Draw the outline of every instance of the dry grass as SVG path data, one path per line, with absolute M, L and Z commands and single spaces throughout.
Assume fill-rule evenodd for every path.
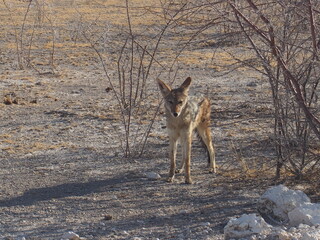
M 64 148 L 69 148 L 73 146 L 68 143 L 54 144 L 47 144 L 40 142 L 35 142 L 31 144 L 22 144 L 24 143 L 17 144 L 17 142 L 15 142 L 8 140 L 7 143 L 10 143 L 11 146 L 8 146 L 1 149 L 3 151 L 8 154 L 17 154 L 15 153 L 24 154 L 33 154 L 45 151 L 54 150 L 58 150 Z
M 21 54 L 28 63 L 41 72 L 38 66 L 47 66 L 51 65 L 52 70 L 57 65 L 62 65 L 61 63 L 69 59 L 73 66 L 85 65 L 88 57 L 94 54 L 88 42 L 82 38 L 82 30 L 88 31 L 99 38 L 103 34 L 108 37 L 111 26 L 128 31 L 128 21 L 125 1 L 88 1 L 84 0 L 63 2 L 55 0 L 43 1 L 33 1 L 30 6 L 28 1 L 19 1 L 7 0 L 0 2 L 1 22 L 0 31 L 0 35 L 4 36 L 1 44 L 7 50 L 11 52 L 11 57 Z M 159 7 L 159 1 L 149 1 L 135 0 L 130 2 L 130 19 L 133 31 L 150 26 L 161 23 L 162 19 L 147 9 L 152 6 L 153 11 Z
M 5 154 L 33 154 L 39 152 L 51 150 L 56 150 L 65 148 L 69 148 L 73 146 L 73 144 L 68 142 L 62 143 L 51 144 L 46 142 L 46 138 L 41 141 L 41 139 L 35 138 L 31 140 L 27 137 L 18 137 L 19 135 L 19 131 L 23 131 L 25 129 L 21 128 L 17 130 L 18 132 L 13 130 L 9 133 L 7 133 L 0 135 L 0 146 L 1 146 L 0 150 Z M 34 131 L 38 131 L 40 132 L 45 130 L 45 128 L 43 127 L 38 127 L 31 130 Z M 27 130 L 30 131 L 30 129 Z
M 47 24 L 50 20 L 57 27 L 65 27 L 67 24 L 76 20 L 80 20 L 84 22 L 103 22 L 116 25 L 127 26 L 126 4 L 124 0 L 120 2 L 115 0 L 107 1 L 88 1 L 84 0 L 70 1 L 70 4 L 54 0 L 44 1 L 37 1 L 38 4 L 31 4 L 28 14 L 26 24 L 32 25 L 34 21 L 28 21 L 37 19 L 39 24 Z M 129 6 L 132 12 L 131 20 L 132 26 L 159 24 L 160 17 L 156 17 L 156 15 L 148 10 L 152 7 L 152 11 L 160 11 L 159 1 L 153 0 L 143 1 L 145 0 L 133 0 L 129 2 Z M 10 0 L 0 2 L 0 10 L 2 13 L 2 31 L 4 30 L 4 26 L 19 27 L 24 23 L 25 14 L 26 14 L 29 2 Z M 31 33 L 31 29 L 25 31 L 28 31 L 27 33 Z

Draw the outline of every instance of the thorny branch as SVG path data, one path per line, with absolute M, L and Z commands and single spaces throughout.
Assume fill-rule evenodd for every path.
M 257 33 L 264 39 L 268 42 L 271 52 L 276 59 L 279 65 L 282 69 L 285 77 L 284 78 L 302 110 L 304 111 L 306 118 L 311 128 L 317 137 L 320 139 L 320 121 L 310 110 L 303 95 L 300 85 L 297 79 L 288 68 L 286 64 L 276 43 L 275 34 L 272 25 L 268 19 L 251 0 L 246 0 L 249 5 L 259 16 L 262 21 L 267 25 L 268 29 L 268 35 L 265 34 L 257 25 L 253 23 L 247 18 L 244 15 L 235 5 L 232 1 L 229 1 L 229 4 L 232 8 L 235 14 L 240 17 L 247 23 L 249 27 Z M 315 34 L 314 19 L 312 13 L 312 5 L 311 0 L 309 0 L 309 8 L 310 20 L 311 28 L 313 43 L 315 54 L 317 57 L 317 45 L 315 39 Z

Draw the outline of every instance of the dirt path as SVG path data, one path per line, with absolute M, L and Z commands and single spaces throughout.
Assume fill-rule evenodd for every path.
M 115 151 L 117 143 L 114 131 L 108 131 L 110 117 L 104 107 L 109 98 L 103 90 L 103 82 L 93 84 L 95 74 L 87 75 L 88 79 L 78 80 L 84 73 L 76 72 L 74 77 L 68 79 L 42 78 L 37 81 L 21 80 L 13 79 L 17 72 L 12 70 L 1 84 L 4 92 L 14 91 L 20 104 L 2 105 L 1 138 L 2 149 L 1 168 L 0 234 L 1 238 L 58 239 L 67 231 L 74 231 L 85 239 L 159 239 L 223 239 L 223 228 L 230 217 L 255 211 L 255 201 L 268 185 L 268 183 L 220 173 L 237 163 L 229 146 L 230 140 L 225 131 L 229 132 L 240 141 L 242 137 L 231 124 L 243 119 L 245 115 L 234 118 L 237 112 L 216 112 L 214 130 L 216 139 L 217 157 L 220 174 L 214 176 L 207 173 L 205 155 L 199 144 L 195 143 L 193 150 L 192 174 L 195 181 L 193 185 L 183 185 L 183 175 L 179 175 L 173 184 L 169 184 L 164 181 L 168 171 L 166 131 L 162 127 L 164 123 L 163 119 L 156 124 L 144 157 L 136 159 L 116 158 Z M 146 178 L 144 174 L 151 171 L 161 174 L 162 179 L 153 181 Z M 223 82 L 219 79 L 220 89 L 230 88 L 228 81 Z M 226 97 L 219 95 L 214 106 L 219 104 L 218 100 Z M 230 91 L 236 100 L 239 93 Z M 32 96 L 36 96 L 37 102 L 32 104 Z M 202 83 L 195 81 L 195 89 Z M 243 120 L 245 126 L 250 119 Z M 220 94 L 227 95 L 227 91 Z

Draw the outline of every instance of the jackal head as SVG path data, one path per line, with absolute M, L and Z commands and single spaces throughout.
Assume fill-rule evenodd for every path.
M 178 117 L 186 105 L 188 100 L 188 95 L 189 87 L 191 83 L 191 79 L 189 76 L 182 84 L 181 86 L 175 89 L 170 89 L 172 88 L 159 79 L 157 79 L 158 84 L 165 101 L 165 108 L 170 112 L 173 117 Z

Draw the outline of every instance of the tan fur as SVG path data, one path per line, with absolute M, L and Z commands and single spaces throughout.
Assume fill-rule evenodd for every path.
M 167 127 L 169 138 L 169 155 L 171 162 L 170 170 L 168 180 L 168 182 L 172 182 L 174 178 L 175 173 L 181 171 L 185 164 L 185 182 L 189 184 L 192 183 L 190 172 L 191 153 L 192 133 L 196 129 L 206 146 L 210 157 L 209 170 L 211 172 L 216 172 L 214 147 L 213 147 L 210 127 L 210 104 L 207 98 L 198 99 L 188 96 L 189 87 L 191 83 L 191 79 L 189 76 L 178 89 L 173 89 L 162 81 L 158 79 L 157 81 L 161 92 L 164 98 L 164 104 L 166 113 Z M 183 161 L 182 159 L 181 169 L 176 169 L 176 164 L 177 142 L 179 139 L 182 147 L 182 153 Z

